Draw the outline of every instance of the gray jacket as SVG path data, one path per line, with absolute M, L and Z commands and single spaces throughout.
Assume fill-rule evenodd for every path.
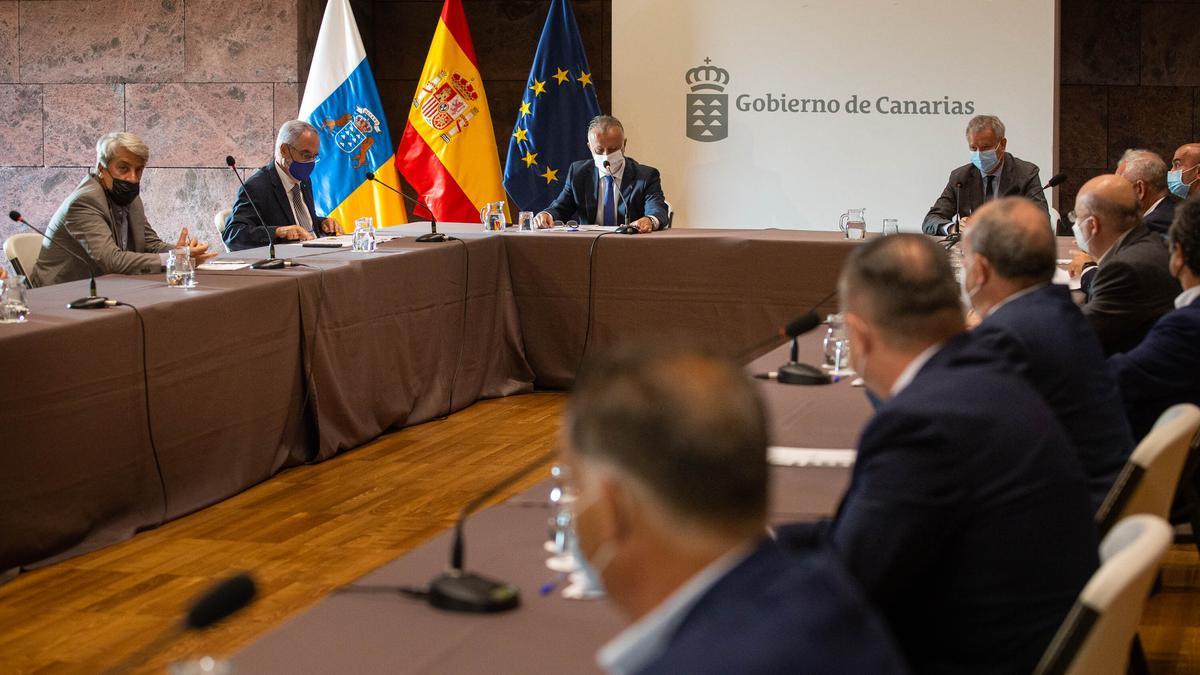
M 985 202 L 982 173 L 972 164 L 967 164 L 952 171 L 945 189 L 928 212 L 922 224 L 922 231 L 927 234 L 941 234 L 940 228 L 954 219 L 956 203 L 956 183 L 962 185 L 957 191 L 957 207 L 960 216 L 968 216 Z M 1032 200 L 1044 209 L 1048 209 L 1037 165 L 1006 153 L 1000 177 L 1000 184 L 995 189 L 996 197 L 1002 197 L 1015 187 L 1018 194 Z
M 126 250 L 119 247 L 115 220 L 106 193 L 97 177 L 89 174 L 60 206 L 48 225 L 47 233 L 59 246 L 54 245 L 44 239 L 37 262 L 30 276 L 33 286 L 45 286 L 88 278 L 88 266 L 62 249 L 68 249 L 85 258 L 91 256 L 95 275 L 156 273 L 163 269 L 159 253 L 171 250 L 173 246 L 162 241 L 148 223 L 140 196 L 129 205 L 130 235 Z

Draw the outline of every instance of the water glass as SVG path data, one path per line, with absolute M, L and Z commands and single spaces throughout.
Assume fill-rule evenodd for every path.
M 12 275 L 0 281 L 0 323 L 19 323 L 27 321 L 30 312 L 26 297 L 25 280 L 23 276 Z
M 534 224 L 534 213 L 530 211 L 520 211 L 518 218 L 518 231 L 531 231 L 535 229 Z
M 826 319 L 827 327 L 826 333 L 823 339 L 823 353 L 824 359 L 822 364 L 825 369 L 832 370 L 836 367 L 836 345 L 838 340 L 845 338 L 845 330 L 843 316 L 840 314 L 829 314 Z
M 898 219 L 883 219 L 882 223 L 882 234 L 885 236 L 896 235 L 900 232 Z
M 866 227 L 865 223 L 858 222 L 860 223 L 848 223 L 845 229 L 845 238 L 851 240 L 860 240 L 865 239 L 866 231 Z
M 171 287 L 192 288 L 196 286 L 194 262 L 188 248 L 181 247 L 167 253 L 166 270 L 166 277 L 167 285 Z
M 835 340 L 834 355 L 834 365 L 831 375 L 841 377 L 855 374 L 850 364 L 851 343 L 848 337 L 843 336 Z
M 352 250 L 358 252 L 374 252 L 377 248 L 377 242 L 372 217 L 363 217 L 355 220 L 355 229 L 353 237 L 353 241 Z

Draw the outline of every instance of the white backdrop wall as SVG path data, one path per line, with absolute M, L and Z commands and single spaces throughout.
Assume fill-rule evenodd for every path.
M 963 131 L 972 114 L 996 114 L 1006 123 L 1009 152 L 1039 165 L 1044 182 L 1055 172 L 1056 0 L 613 0 L 613 112 L 626 126 L 630 156 L 660 169 L 679 227 L 773 227 L 824 230 L 837 229 L 838 216 L 848 208 L 866 208 L 869 228 L 878 232 L 881 218 L 899 218 L 905 231 L 918 231 L 923 216 L 944 187 L 950 170 L 970 161 Z M 688 139 L 687 128 L 709 132 L 716 142 Z

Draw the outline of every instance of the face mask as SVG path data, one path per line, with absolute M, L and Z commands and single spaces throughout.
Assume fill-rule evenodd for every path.
M 138 197 L 140 189 L 140 184 L 112 177 L 112 187 L 108 190 L 109 195 L 113 202 L 120 206 L 127 206 Z
M 1092 217 L 1089 217 L 1072 225 L 1072 228 L 1076 244 L 1083 253 L 1090 255 L 1089 246 L 1091 236 L 1085 239 L 1083 235 L 1083 224 Z
M 994 149 L 985 151 L 972 151 L 970 154 L 972 164 L 976 166 L 982 173 L 986 174 L 992 171 L 998 163 L 997 151 Z
M 1177 197 L 1181 199 L 1186 199 L 1190 191 L 1190 187 L 1191 183 L 1196 181 L 1196 178 L 1187 183 L 1183 182 L 1182 177 L 1185 172 L 1193 169 L 1170 171 L 1167 175 L 1167 182 L 1169 191 Z
M 300 162 L 292 159 L 288 166 L 288 171 L 290 175 L 298 181 L 303 182 L 309 178 L 315 167 L 316 162 Z
M 598 169 L 601 171 L 601 175 L 605 175 L 619 171 L 623 164 L 624 159 L 622 150 L 617 150 L 607 155 L 592 153 L 593 160 Z M 609 166 L 607 169 L 604 165 L 607 160 Z

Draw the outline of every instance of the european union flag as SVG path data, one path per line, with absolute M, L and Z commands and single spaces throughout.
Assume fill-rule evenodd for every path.
M 569 0 L 553 0 L 540 39 L 508 149 L 503 181 L 505 188 L 521 209 L 535 212 L 545 209 L 561 191 L 571 163 L 591 156 L 586 144 L 587 123 L 600 112 L 591 73 L 573 11 Z

